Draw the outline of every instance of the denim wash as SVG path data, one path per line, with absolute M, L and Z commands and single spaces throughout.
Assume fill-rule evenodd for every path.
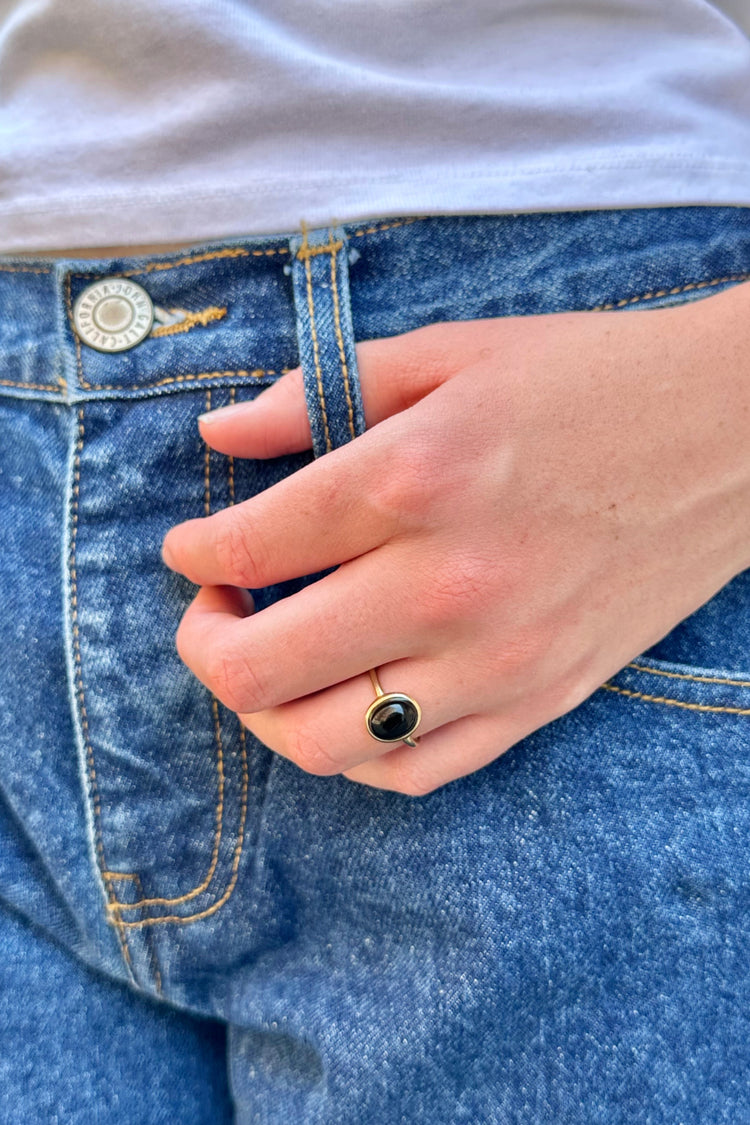
M 260 462 L 210 452 L 197 433 L 198 414 L 255 395 L 302 360 L 317 456 L 357 436 L 364 426 L 353 343 L 440 321 L 604 308 L 635 309 L 696 300 L 750 277 L 750 209 L 692 207 L 386 220 L 278 237 L 223 240 L 169 255 L 89 260 L 0 259 L 0 1121 L 48 1124 L 433 1125 L 739 1125 L 750 1120 L 750 1013 L 748 891 L 750 872 L 750 571 L 746 571 L 577 708 L 527 738 L 485 768 L 419 799 L 305 772 L 259 743 L 180 663 L 173 636 L 196 587 L 162 565 L 159 548 L 169 526 L 241 501 L 306 464 L 312 452 Z M 79 343 L 72 329 L 71 306 L 85 285 L 112 276 L 128 276 L 146 288 L 157 306 L 204 313 L 187 331 L 162 325 L 131 350 L 106 355 Z M 254 592 L 261 608 L 319 575 Z

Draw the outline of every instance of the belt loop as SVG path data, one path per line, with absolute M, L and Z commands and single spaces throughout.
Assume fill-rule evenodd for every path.
M 348 246 L 346 233 L 340 226 L 310 231 L 303 227 L 303 234 L 290 240 L 290 245 L 299 352 L 303 375 L 307 409 L 312 430 L 314 456 L 320 456 L 364 433 L 365 425 L 355 351 L 348 283 Z

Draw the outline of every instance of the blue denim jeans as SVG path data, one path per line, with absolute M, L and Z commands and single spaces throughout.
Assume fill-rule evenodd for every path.
M 0 259 L 0 1117 L 1 1121 L 290 1125 L 506 1125 L 715 1125 L 750 1121 L 750 926 L 750 571 L 746 571 L 573 711 L 531 735 L 485 768 L 419 799 L 306 772 L 262 745 L 179 661 L 173 637 L 196 588 L 162 564 L 159 547 L 169 526 L 246 499 L 307 463 L 313 452 L 259 462 L 223 456 L 201 443 L 195 418 L 205 410 L 252 397 L 301 360 L 317 457 L 363 432 L 354 343 L 442 321 L 591 309 L 634 309 L 695 300 L 750 277 L 750 209 L 695 208 L 383 220 L 300 235 L 225 240 L 167 255 L 100 260 Z M 72 327 L 72 305 L 91 281 L 124 276 L 141 283 L 158 307 L 197 314 L 175 324 L 163 323 L 130 350 L 106 354 L 80 343 Z M 254 592 L 261 608 L 319 576 Z

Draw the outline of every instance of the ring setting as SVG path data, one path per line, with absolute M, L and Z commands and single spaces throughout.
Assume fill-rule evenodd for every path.
M 368 708 L 365 717 L 365 723 L 369 734 L 378 741 L 386 743 L 393 743 L 401 741 L 412 747 L 417 746 L 417 741 L 411 737 L 421 721 L 421 709 L 417 701 L 403 692 L 384 692 L 379 682 L 376 671 L 372 669 L 369 673 L 376 696 Z

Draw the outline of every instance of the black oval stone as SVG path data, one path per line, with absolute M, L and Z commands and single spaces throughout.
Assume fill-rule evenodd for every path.
M 418 712 L 414 704 L 407 700 L 400 701 L 384 700 L 382 704 L 376 707 L 371 714 L 369 720 L 370 729 L 377 738 L 384 741 L 399 741 L 412 732 L 418 723 Z

